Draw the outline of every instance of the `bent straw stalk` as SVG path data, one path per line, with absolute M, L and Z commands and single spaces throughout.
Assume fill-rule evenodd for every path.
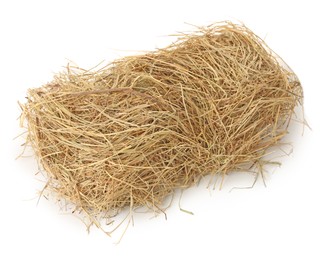
M 99 216 L 108 216 L 114 210 L 119 211 L 126 207 L 134 208 L 144 206 L 153 209 L 160 209 L 165 198 L 177 189 L 184 189 L 193 185 L 206 175 L 225 175 L 236 170 L 249 170 L 251 164 L 259 160 L 286 135 L 290 119 L 296 106 L 302 103 L 302 87 L 296 76 L 289 68 L 264 42 L 245 26 L 224 22 L 198 29 L 195 33 L 181 35 L 177 41 L 166 48 L 136 56 L 129 56 L 115 61 L 99 71 L 88 71 L 70 66 L 66 72 L 57 74 L 52 82 L 38 88 L 29 90 L 26 104 L 22 105 L 22 117 L 27 120 L 28 143 L 32 145 L 47 176 L 47 188 L 73 204 L 94 220 Z

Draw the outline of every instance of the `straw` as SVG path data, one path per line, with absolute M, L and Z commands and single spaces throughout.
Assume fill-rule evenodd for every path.
M 104 68 L 89 71 L 74 67 L 68 67 L 67 71 L 57 74 L 51 83 L 28 91 L 27 101 L 23 106 L 22 119 L 26 119 L 28 132 L 27 143 L 32 145 L 42 167 L 47 174 L 47 189 L 75 205 L 76 209 L 85 213 L 93 220 L 105 217 L 128 207 L 131 211 L 141 206 L 156 210 L 162 209 L 164 199 L 178 189 L 185 189 L 194 185 L 205 175 L 223 176 L 237 170 L 248 171 L 251 165 L 263 158 L 271 147 L 279 144 L 280 139 L 286 135 L 290 119 L 296 106 L 302 104 L 302 89 L 298 78 L 289 68 L 264 42 L 245 26 L 225 21 L 205 27 L 200 27 L 193 33 L 181 34 L 176 42 L 166 48 L 135 56 L 130 56 L 114 61 Z

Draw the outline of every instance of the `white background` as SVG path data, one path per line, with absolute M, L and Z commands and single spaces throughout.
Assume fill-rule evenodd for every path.
M 1 211 L 0 218 L 0 259 L 208 259 L 329 259 L 329 185 L 328 152 L 329 72 L 328 9 L 325 1 L 209 1 L 168 1 L 81 1 L 6 1 L 0 0 L 0 63 L 1 105 L 0 163 L 1 167 L 0 186 Z M 192 28 L 183 22 L 199 25 L 205 25 L 226 19 L 243 22 L 267 42 L 296 72 L 304 87 L 306 117 L 313 130 L 306 130 L 303 136 L 301 127 L 295 129 L 291 138 L 295 150 L 290 156 L 282 159 L 281 168 L 271 168 L 266 180 L 267 188 L 259 181 L 253 189 L 229 191 L 232 187 L 250 185 L 254 177 L 246 175 L 234 175 L 226 181 L 223 190 L 208 190 L 205 183 L 184 193 L 181 206 L 195 214 L 190 215 L 180 211 L 176 201 L 167 212 L 168 220 L 162 215 L 151 219 L 149 215 L 138 214 L 135 219 L 135 226 L 129 228 L 120 244 L 115 244 L 120 234 L 111 239 L 95 228 L 88 235 L 83 224 L 77 219 L 60 211 L 57 205 L 42 198 L 37 206 L 37 191 L 43 187 L 41 176 L 35 176 L 37 169 L 34 157 L 15 160 L 21 151 L 24 139 L 12 139 L 23 131 L 18 126 L 19 107 L 16 100 L 24 101 L 27 88 L 37 87 L 47 82 L 71 60 L 85 68 L 89 68 L 104 60 L 108 62 L 117 57 L 143 50 L 150 50 L 168 45 L 174 39 L 164 36 Z

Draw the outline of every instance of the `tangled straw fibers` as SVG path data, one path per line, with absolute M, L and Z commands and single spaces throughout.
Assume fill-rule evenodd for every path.
M 47 188 L 73 204 L 79 210 L 94 218 L 108 216 L 128 206 L 131 210 L 142 205 L 152 209 L 160 209 L 165 198 L 177 189 L 184 189 L 195 184 L 206 175 L 225 175 L 236 170 L 249 171 L 251 165 L 260 160 L 287 132 L 287 128 L 295 106 L 302 103 L 302 88 L 296 76 L 283 61 L 268 48 L 266 44 L 245 26 L 225 22 L 199 28 L 193 33 L 180 35 L 179 39 L 169 47 L 140 55 L 122 58 L 97 71 L 88 71 L 70 66 L 66 72 L 56 75 L 53 81 L 39 88 L 29 90 L 26 104 L 22 105 L 22 120 L 27 119 L 28 141 L 34 149 L 47 176 Z

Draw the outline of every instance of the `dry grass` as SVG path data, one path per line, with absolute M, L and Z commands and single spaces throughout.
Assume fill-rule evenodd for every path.
M 287 132 L 287 128 L 295 106 L 302 103 L 302 88 L 296 76 L 283 61 L 268 48 L 263 41 L 244 26 L 223 22 L 199 29 L 194 33 L 180 36 L 179 40 L 167 48 L 136 56 L 129 56 L 115 61 L 99 71 L 87 71 L 71 67 L 64 73 L 58 74 L 51 83 L 39 88 L 29 90 L 26 104 L 22 105 L 22 117 L 27 120 L 28 141 L 33 147 L 48 177 L 47 188 L 73 204 L 95 220 L 100 216 L 108 216 L 126 207 L 135 208 L 141 205 L 156 210 L 161 208 L 163 200 L 177 188 L 182 189 L 192 186 L 206 175 L 225 175 L 236 170 L 249 170 L 250 165 L 261 159 Z

